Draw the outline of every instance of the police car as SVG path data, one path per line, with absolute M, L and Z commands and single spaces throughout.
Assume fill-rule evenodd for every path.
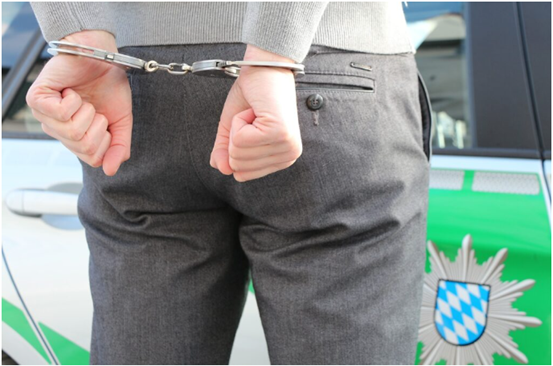
M 483 364 L 551 364 L 551 233 L 550 218 L 551 186 L 551 3 L 412 3 L 408 2 L 404 7 L 413 43 L 417 48 L 416 60 L 431 100 L 432 112 L 432 147 L 427 264 L 416 363 Z M 88 251 L 83 228 L 77 216 L 77 198 L 82 186 L 81 167 L 76 157 L 57 141 L 44 134 L 25 103 L 26 92 L 50 55 L 45 52 L 46 46 L 28 3 L 2 2 L 2 90 L 2 186 L 2 347 L 5 362 L 14 361 L 20 364 L 88 364 L 92 320 L 92 304 L 88 280 Z M 253 290 L 251 287 L 231 358 L 231 364 L 269 364 L 269 359 Z

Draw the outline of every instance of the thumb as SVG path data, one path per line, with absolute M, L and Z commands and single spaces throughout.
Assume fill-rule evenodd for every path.
M 219 169 L 223 174 L 230 175 L 235 171 L 230 167 L 229 156 L 229 146 L 233 144 L 233 135 L 247 125 L 250 125 L 256 119 L 253 109 L 249 108 L 235 115 L 231 121 L 230 132 L 224 123 L 220 123 L 219 128 L 224 134 L 218 132 L 214 149 L 212 153 L 212 166 Z
M 46 85 L 41 87 L 31 87 L 26 96 L 26 101 L 29 106 L 45 115 L 61 121 L 68 121 L 82 105 L 82 100 L 79 94 L 70 88 L 65 88 L 60 92 Z
M 210 165 L 214 168 L 219 170 L 222 174 L 229 175 L 234 173 L 229 164 L 229 151 L 230 127 L 228 121 L 221 119 L 218 129 L 213 149 L 211 155 L 210 161 Z
M 233 117 L 240 112 L 248 108 L 249 106 L 243 97 L 241 91 L 235 83 L 229 92 L 223 109 L 218 127 L 216 138 L 210 159 L 210 165 L 214 168 L 219 170 L 222 174 L 231 175 L 233 171 L 229 164 L 229 147 L 231 127 Z
M 237 114 L 236 114 L 232 120 L 230 135 L 230 145 L 238 147 L 236 144 L 238 139 L 240 143 L 240 147 L 243 147 L 248 144 L 252 138 L 248 139 L 249 135 L 251 131 L 250 129 L 257 130 L 252 124 L 256 118 L 253 108 L 249 108 Z M 239 131 L 241 135 L 237 140 L 236 136 Z M 244 138 L 244 133 L 245 131 L 248 137 Z M 256 144 L 251 144 L 252 147 Z
M 109 176 L 115 175 L 122 163 L 130 158 L 130 151 L 132 135 L 132 113 L 122 119 L 108 126 L 108 131 L 111 133 L 112 137 L 110 145 L 104 156 L 102 165 L 105 174 Z

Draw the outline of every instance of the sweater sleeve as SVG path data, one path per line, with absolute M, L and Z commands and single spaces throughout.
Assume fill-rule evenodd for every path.
M 323 14 L 329 2 L 248 2 L 242 30 L 242 42 L 246 43 L 289 58 L 301 63 L 308 52 Z
M 59 40 L 68 35 L 77 32 L 85 30 L 103 30 L 111 33 L 116 37 L 115 28 L 112 21 L 112 15 L 108 8 L 109 3 L 103 2 L 30 2 L 44 37 L 47 42 L 55 40 Z

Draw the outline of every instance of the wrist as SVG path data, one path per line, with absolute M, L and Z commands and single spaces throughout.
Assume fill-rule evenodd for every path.
M 262 49 L 248 43 L 243 59 L 245 61 L 270 61 L 291 63 L 295 63 L 295 61 L 291 59 L 281 55 Z M 254 70 L 262 70 L 281 73 L 285 75 L 293 75 L 293 73 L 290 69 L 284 68 L 269 67 L 249 66 L 243 66 L 241 69 L 241 74 L 245 73 L 254 72 Z
M 80 44 L 88 46 L 106 50 L 112 52 L 117 52 L 117 48 L 115 38 L 113 34 L 109 32 L 101 30 L 83 30 L 85 31 L 76 32 L 66 36 L 60 40 L 63 41 Z

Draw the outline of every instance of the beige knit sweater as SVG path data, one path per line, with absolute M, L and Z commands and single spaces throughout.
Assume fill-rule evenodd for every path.
M 215 43 L 247 43 L 290 58 L 298 62 L 303 62 L 311 44 L 323 45 L 348 50 L 383 54 L 416 53 L 409 37 L 401 2 L 228 2 L 39 2 L 31 3 L 46 41 L 58 40 L 69 34 L 83 30 L 99 29 L 114 33 L 118 47 L 128 46 Z

